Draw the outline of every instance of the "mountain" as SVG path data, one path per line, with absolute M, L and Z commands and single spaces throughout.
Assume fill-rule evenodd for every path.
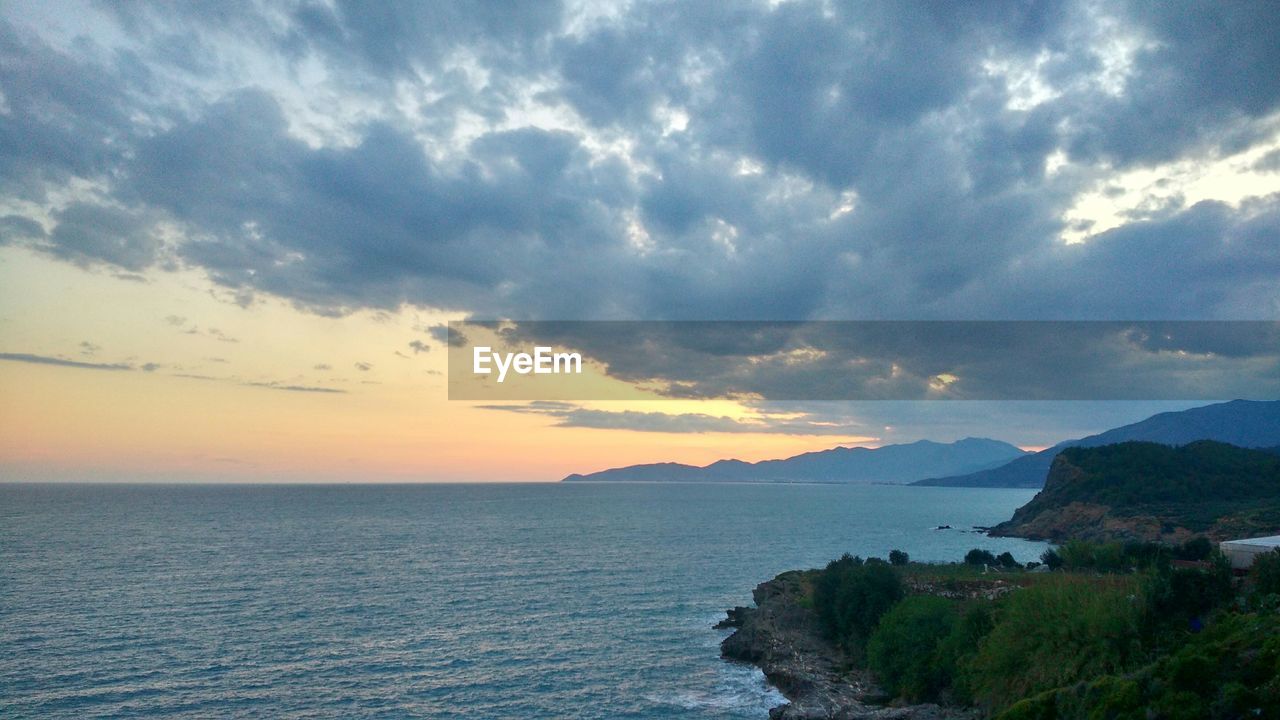
M 1176 447 L 1152 442 L 1129 442 L 1088 448 L 1082 447 L 1066 448 L 1054 458 L 1043 489 L 1028 503 L 1016 511 L 1012 519 L 991 529 L 991 534 L 1061 542 L 1069 539 L 1167 541 L 1182 541 L 1193 534 L 1204 533 L 1216 540 L 1280 533 L 1280 457 L 1272 451 L 1247 449 L 1207 439 Z
M 812 482 L 845 483 L 870 482 L 904 483 L 941 474 L 965 473 L 1001 465 L 1026 452 L 1010 444 L 991 439 L 968 438 L 952 443 L 939 443 L 926 440 L 877 448 L 843 447 L 803 454 L 788 458 L 751 463 L 738 460 L 723 460 L 701 467 L 675 463 L 644 464 L 606 470 L 594 473 L 569 475 L 564 481 L 733 482 Z
M 1182 445 L 1198 440 L 1206 439 L 1252 448 L 1280 445 L 1280 401 L 1257 401 L 1236 400 L 1175 412 L 1160 413 L 1144 420 L 1081 439 L 1065 441 L 1045 450 L 1015 459 L 1007 464 L 991 469 L 930 478 L 912 484 L 930 486 L 1038 488 L 1042 486 L 1054 458 L 1064 449 L 1070 447 L 1093 447 L 1130 441 L 1147 441 L 1170 445 Z

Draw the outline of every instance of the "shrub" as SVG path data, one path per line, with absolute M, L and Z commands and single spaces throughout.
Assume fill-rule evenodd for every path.
M 1008 568 L 1013 568 L 1020 567 L 1020 565 L 1015 559 L 1010 552 L 1005 551 L 998 556 L 997 555 L 996 560 L 1001 567 Z
M 1226 614 L 1204 632 L 1189 639 L 1182 648 L 1126 676 L 1105 675 L 1083 683 L 1052 690 L 1016 703 L 997 716 L 997 720 L 1052 720 L 1072 718 L 1138 718 L 1235 720 L 1241 718 L 1261 718 L 1280 717 L 1280 630 L 1280 615 Z
M 938 647 L 954 630 L 958 620 L 956 604 L 939 596 L 922 595 L 905 598 L 885 614 L 867 642 L 867 666 L 876 673 L 888 692 L 911 701 L 934 700 L 943 688 L 950 684 L 950 676 L 938 661 Z
M 1051 570 L 1056 570 L 1062 567 L 1064 562 L 1061 556 L 1054 549 L 1047 549 L 1041 556 L 1041 562 Z
M 971 565 L 997 565 L 996 557 L 989 551 L 981 549 L 973 548 L 964 557 L 964 563 Z
M 1065 576 L 1047 579 L 1007 596 L 998 609 L 994 626 L 966 667 L 975 698 L 991 709 L 1003 709 L 1022 698 L 1050 689 L 1130 668 L 1140 656 L 1140 609 L 1137 602 L 1137 583 L 1129 578 L 1100 579 Z
M 1253 584 L 1255 593 L 1261 596 L 1273 594 L 1280 594 L 1280 549 L 1256 557 L 1250 571 L 1250 578 Z
M 890 565 L 882 560 L 871 559 L 866 561 L 846 555 L 829 564 L 814 582 L 814 605 L 830 636 L 856 659 L 862 659 L 867 639 L 883 614 L 903 597 L 901 581 Z
M 1180 560 L 1195 561 L 1203 561 L 1209 559 L 1214 549 L 1212 544 L 1208 538 L 1203 536 L 1198 536 L 1185 542 L 1174 550 L 1175 557 Z
M 895 549 L 889 552 L 888 556 L 890 564 L 896 566 L 906 566 L 909 562 L 909 555 L 903 551 Z
M 1188 628 L 1191 620 L 1202 618 L 1215 608 L 1225 605 L 1232 599 L 1234 594 L 1230 569 L 1225 563 L 1220 562 L 1208 569 L 1190 568 L 1161 568 L 1148 575 L 1143 588 L 1144 610 L 1144 624 L 1151 638 L 1170 631 L 1180 633 Z
M 992 611 L 993 603 L 985 599 L 971 602 L 961 610 L 951 633 L 941 641 L 937 649 L 936 662 L 939 674 L 943 679 L 945 690 L 953 701 L 964 704 L 973 704 L 973 681 L 967 669 L 981 642 L 991 631 L 994 625 Z

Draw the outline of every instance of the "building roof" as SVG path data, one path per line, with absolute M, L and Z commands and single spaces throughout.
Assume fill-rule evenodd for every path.
M 1280 535 L 1276 536 L 1272 536 L 1224 541 L 1220 545 L 1231 547 L 1250 547 L 1273 548 L 1280 548 Z

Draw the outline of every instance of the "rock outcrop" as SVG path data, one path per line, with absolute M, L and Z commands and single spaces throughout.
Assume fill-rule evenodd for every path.
M 844 653 L 824 636 L 819 618 L 804 602 L 808 573 L 793 570 L 761 584 L 753 592 L 756 608 L 733 608 L 717 627 L 737 627 L 736 631 L 721 643 L 722 655 L 727 659 L 751 663 L 760 668 L 768 679 L 790 702 L 772 709 L 769 716 L 774 720 L 942 720 L 975 718 L 977 713 L 930 704 L 893 707 L 884 705 L 887 699 L 867 671 L 852 668 Z

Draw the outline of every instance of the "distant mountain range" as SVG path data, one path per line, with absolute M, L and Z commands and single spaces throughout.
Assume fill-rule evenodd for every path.
M 1280 445 L 1280 401 L 1257 401 L 1236 400 L 1181 411 L 1161 413 L 1141 421 L 1080 439 L 1065 441 L 1045 450 L 1020 457 L 998 467 L 969 472 L 935 476 L 911 484 L 928 486 L 1042 488 L 1054 458 L 1063 450 L 1070 447 L 1094 447 L 1132 441 L 1145 441 L 1174 446 L 1184 445 L 1199 440 L 1212 440 L 1246 448 L 1260 448 Z
M 641 464 L 586 474 L 571 474 L 562 481 L 735 482 L 909 483 L 923 478 L 970 473 L 1000 466 L 1028 453 L 1013 445 L 993 439 L 968 438 L 951 443 L 941 443 L 925 440 L 876 448 L 846 447 L 807 453 L 784 459 L 749 462 L 738 460 L 722 460 L 702 467 L 676 463 Z

